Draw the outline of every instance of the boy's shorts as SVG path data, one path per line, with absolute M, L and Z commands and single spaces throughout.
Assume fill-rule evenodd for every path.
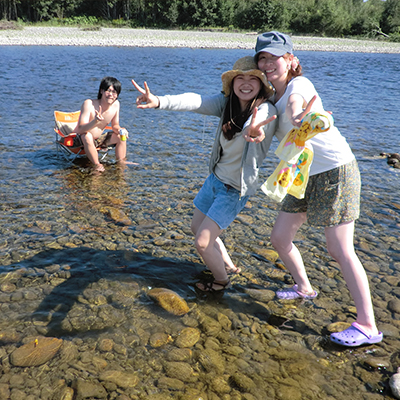
M 113 132 L 114 131 L 104 131 L 99 138 L 95 139 L 94 142 L 95 146 L 98 147 L 103 148 L 107 148 L 112 136 Z
M 236 189 L 223 183 L 216 178 L 214 174 L 210 174 L 207 178 L 194 200 L 194 204 L 196 208 L 216 223 L 221 229 L 225 229 L 233 222 L 236 217 L 245 206 L 249 197 L 249 196 L 240 197 L 240 192 Z
M 110 146 L 109 143 L 111 139 L 113 132 L 114 131 L 103 131 L 101 135 L 96 139 L 93 140 L 95 147 L 98 148 L 105 149 L 109 147 L 114 147 L 115 145 Z M 78 134 L 74 139 L 74 146 L 83 146 L 82 139 L 80 134 Z
M 288 213 L 307 213 L 307 221 L 309 225 L 318 226 L 329 227 L 356 220 L 359 216 L 360 210 L 360 199 L 361 181 L 357 161 L 355 160 L 347 164 L 339 167 L 310 177 L 307 186 L 304 199 L 298 199 L 288 194 L 283 201 L 281 211 Z

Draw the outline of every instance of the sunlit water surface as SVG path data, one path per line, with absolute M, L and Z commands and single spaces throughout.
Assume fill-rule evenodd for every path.
M 155 48 L 1 47 L 0 63 L 2 99 L 0 103 L 0 229 L 1 273 L 25 267 L 30 272 L 56 264 L 63 266 L 89 279 L 85 286 L 101 278 L 141 282 L 142 287 L 169 287 L 196 305 L 197 301 L 191 284 L 194 277 L 203 267 L 193 248 L 189 225 L 193 210 L 192 201 L 208 172 L 208 160 L 218 119 L 189 113 L 137 110 L 135 106 L 136 92 L 130 82 L 133 77 L 140 85 L 146 80 L 154 94 L 175 94 L 190 91 L 206 95 L 217 93 L 221 90 L 221 73 L 231 68 L 236 59 L 252 53 L 247 50 L 219 50 Z M 399 121 L 400 99 L 398 88 L 400 65 L 399 55 L 298 51 L 305 73 L 314 83 L 327 109 L 332 111 L 337 125 L 350 144 L 359 163 L 363 184 L 361 203 L 362 215 L 356 225 L 356 247 L 363 262 L 377 266 L 368 271 L 374 298 L 383 297 L 374 283 L 396 282 L 400 260 L 398 233 L 400 225 L 400 170 L 389 167 L 380 152 L 399 152 Z M 121 105 L 121 124 L 129 130 L 128 159 L 141 165 L 118 168 L 113 162 L 113 153 L 107 159 L 106 172 L 100 176 L 91 175 L 85 162 L 69 163 L 56 153 L 53 110 L 77 111 L 85 98 L 96 97 L 101 78 L 107 75 L 115 76 L 122 82 Z M 225 236 L 229 250 L 248 272 L 237 283 L 243 289 L 255 283 L 261 288 L 270 284 L 272 265 L 253 257 L 256 247 L 269 246 L 269 235 L 278 207 L 259 192 L 241 218 L 228 229 Z M 299 236 L 306 263 L 328 267 L 332 263 L 325 250 L 323 231 L 305 228 Z M 0 332 L 10 324 L 23 333 L 16 315 L 5 312 L 1 320 Z M 266 178 L 275 168 L 277 160 L 272 150 L 262 169 L 262 177 Z M 111 208 L 121 211 L 130 222 L 108 218 Z M 243 309 L 230 307 L 229 295 L 224 306 L 240 314 Z M 344 309 L 353 305 L 347 294 L 342 305 Z M 66 339 L 80 333 L 57 332 Z M 388 352 L 395 353 L 400 349 L 391 343 Z M 142 302 L 140 308 L 150 307 L 148 302 Z M 323 281 L 312 282 L 321 289 Z M 378 318 L 388 317 L 384 309 Z M 159 236 L 166 240 L 157 242 Z

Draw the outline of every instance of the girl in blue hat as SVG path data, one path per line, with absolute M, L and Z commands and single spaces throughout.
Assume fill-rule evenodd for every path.
M 314 157 L 309 174 L 310 175 L 304 199 L 298 199 L 288 194 L 285 198 L 271 234 L 271 241 L 285 265 L 292 275 L 295 282 L 294 286 L 277 291 L 277 297 L 281 299 L 294 299 L 298 298 L 311 299 L 316 297 L 317 293 L 312 287 L 307 275 L 301 255 L 293 241 L 298 230 L 306 220 L 310 226 L 324 226 L 328 252 L 339 264 L 357 309 L 357 319 L 349 328 L 341 332 L 331 334 L 331 341 L 346 346 L 355 346 L 380 342 L 384 336 L 377 330 L 367 275 L 355 251 L 353 242 L 354 230 L 354 221 L 359 217 L 361 180 L 357 162 L 346 140 L 334 125 L 329 130 L 318 134 L 308 141 L 313 147 Z M 324 112 L 322 102 L 312 83 L 302 75 L 302 68 L 294 54 L 292 42 L 289 36 L 279 32 L 273 31 L 258 35 L 255 59 L 260 70 L 264 72 L 275 90 L 274 104 L 278 113 L 278 122 L 277 135 L 286 134 L 295 127 L 300 127 L 302 119 L 309 111 Z

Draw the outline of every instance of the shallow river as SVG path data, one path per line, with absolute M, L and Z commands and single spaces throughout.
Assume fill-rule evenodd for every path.
M 222 237 L 242 273 L 232 278 L 233 288 L 222 296 L 203 297 L 192 286 L 204 273 L 204 267 L 194 248 L 190 225 L 193 208 L 192 201 L 208 173 L 208 160 L 218 119 L 187 113 L 136 110 L 134 103 L 137 95 L 129 80 L 147 81 L 154 94 L 177 94 L 188 90 L 208 95 L 221 91 L 220 73 L 231 68 L 236 59 L 250 53 L 246 50 L 224 50 L 149 48 L 0 47 L 2 84 L 0 154 L 0 399 L 69 399 L 73 392 L 82 398 L 133 399 L 237 400 L 242 399 L 392 399 L 387 380 L 400 365 L 400 239 L 400 170 L 390 167 L 380 152 L 400 152 L 398 129 L 400 104 L 397 85 L 400 68 L 400 55 L 392 54 L 297 52 L 307 77 L 313 81 L 328 111 L 332 109 L 336 124 L 348 140 L 358 160 L 362 176 L 361 218 L 356 223 L 355 246 L 370 279 L 378 327 L 385 334 L 382 344 L 351 350 L 328 343 L 330 324 L 355 320 L 355 309 L 337 264 L 327 255 L 323 231 L 304 227 L 296 238 L 313 284 L 321 295 L 313 301 L 283 303 L 275 299 L 274 292 L 292 281 L 279 260 L 275 260 L 269 236 L 279 208 L 261 192 L 252 197 L 248 205 Z M 122 81 L 121 124 L 129 130 L 128 159 L 140 165 L 116 166 L 112 152 L 106 160 L 106 171 L 101 175 L 90 175 L 86 161 L 69 162 L 56 152 L 53 110 L 77 111 L 85 98 L 96 97 L 101 77 L 112 75 Z M 18 348 L 46 336 L 64 340 L 61 348 L 48 362 L 28 367 L 16 366 L 11 355 Z M 172 289 L 188 303 L 190 312 L 178 317 L 162 309 L 147 295 L 151 288 Z M 272 150 L 262 169 L 262 179 L 274 170 L 277 160 Z M 189 345 L 178 341 L 189 332 Z

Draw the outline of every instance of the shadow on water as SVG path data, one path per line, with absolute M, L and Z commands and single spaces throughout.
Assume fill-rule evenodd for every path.
M 26 272 L 24 278 L 34 282 L 38 279 L 44 283 L 59 279 L 61 282 L 55 286 L 49 285 L 43 290 L 44 296 L 32 313 L 25 314 L 25 320 L 30 321 L 39 326 L 41 321 L 46 327 L 45 336 L 51 337 L 74 336 L 83 332 L 99 333 L 110 328 L 110 325 L 92 324 L 84 324 L 78 329 L 72 328 L 70 324 L 65 324 L 68 315 L 77 303 L 91 305 L 84 299 L 86 290 L 96 284 L 101 286 L 101 282 L 107 281 L 107 288 L 102 287 L 106 303 L 115 309 L 140 308 L 147 308 L 149 313 L 168 317 L 168 313 L 155 304 L 146 294 L 150 288 L 165 288 L 174 291 L 190 304 L 197 302 L 230 310 L 236 314 L 245 313 L 260 320 L 283 329 L 299 329 L 295 321 L 290 321 L 286 318 L 275 315 L 262 303 L 249 299 L 245 292 L 246 286 L 236 285 L 230 290 L 231 296 L 224 296 L 224 292 L 205 293 L 195 288 L 195 281 L 208 282 L 212 275 L 204 269 L 204 265 L 175 259 L 159 258 L 150 255 L 128 251 L 106 251 L 83 247 L 68 249 L 43 251 L 30 258 L 6 268 L 6 272 L 21 269 Z M 121 282 L 125 283 L 135 300 L 129 304 L 119 301 L 117 283 Z M 312 329 L 308 328 L 306 333 L 317 335 Z

